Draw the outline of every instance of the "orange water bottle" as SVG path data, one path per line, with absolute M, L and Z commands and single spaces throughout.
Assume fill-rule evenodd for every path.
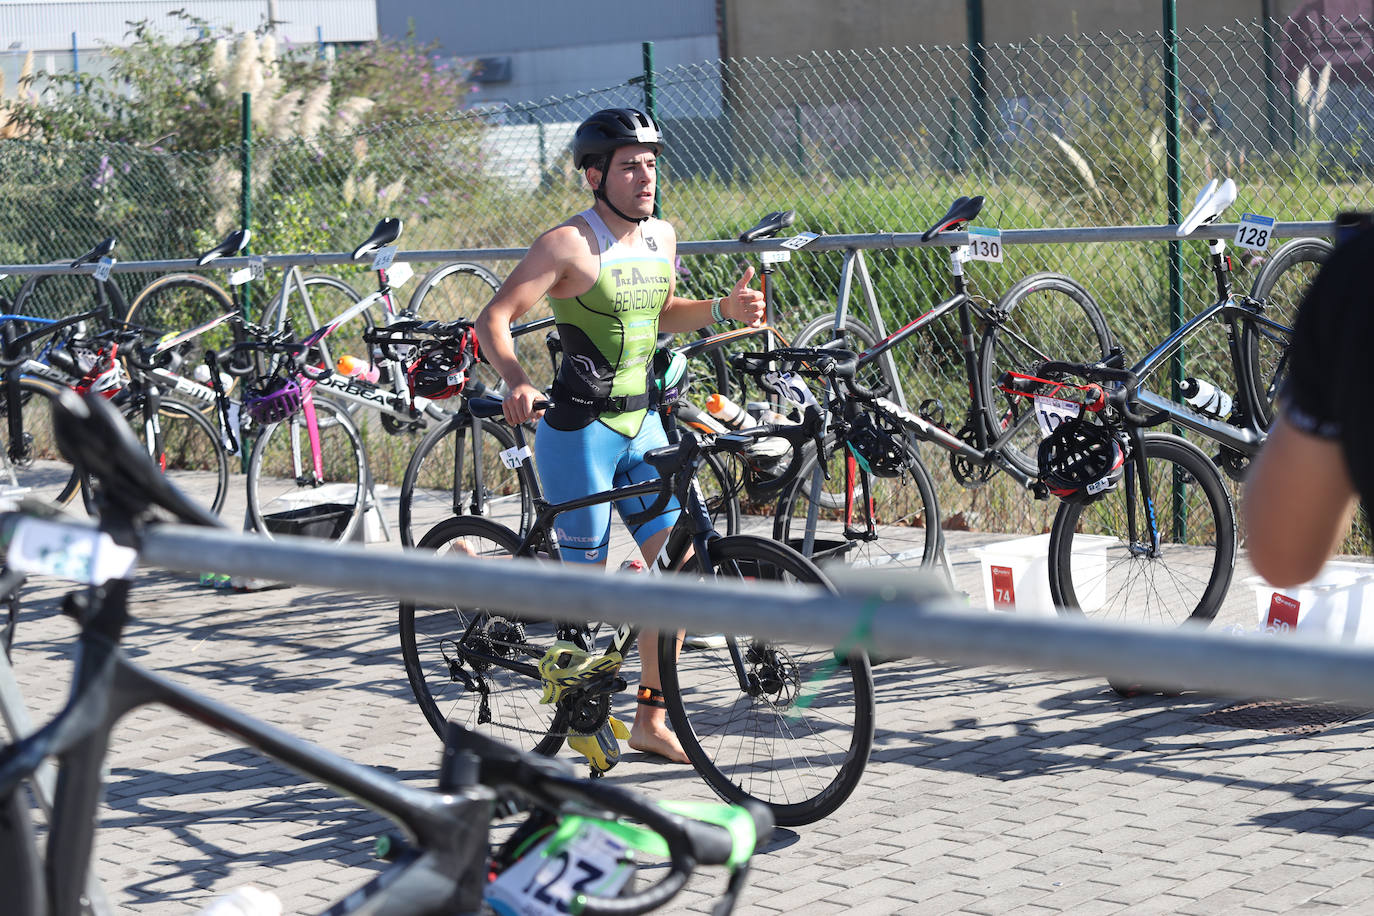
M 338 358 L 335 369 L 339 374 L 372 383 L 376 382 L 379 376 L 378 368 L 374 365 L 365 360 L 346 354 Z
M 740 429 L 747 425 L 752 425 L 752 418 L 744 409 L 727 397 L 719 393 L 713 393 L 706 398 L 706 409 L 710 415 L 731 429 Z

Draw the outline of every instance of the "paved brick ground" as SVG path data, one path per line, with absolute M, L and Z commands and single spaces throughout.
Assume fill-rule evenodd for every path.
M 1214 913 L 1374 908 L 1374 795 L 1365 777 L 1374 761 L 1367 716 L 1302 736 L 1223 726 L 1201 718 L 1230 702 L 1202 696 L 1121 700 L 1097 680 L 994 668 L 962 668 L 922 660 L 890 663 L 875 669 L 880 698 L 877 743 L 865 780 L 852 800 L 833 819 L 795 831 L 781 831 L 757 862 L 742 913 Z M 139 914 L 187 913 L 235 885 L 252 883 L 275 890 L 291 912 L 311 912 L 372 872 L 371 839 L 386 826 L 377 816 L 167 710 L 153 707 L 130 715 L 115 736 L 98 848 L 100 877 L 122 910 Z M 328 748 L 422 785 L 430 784 L 439 746 L 410 700 L 395 633 L 395 608 L 390 601 L 292 588 L 240 595 L 204 589 L 181 578 L 147 571 L 126 645 L 141 663 Z M 36 710 L 51 712 L 60 703 L 68 675 L 71 626 L 55 614 L 56 586 L 37 582 L 28 597 L 14 657 L 22 685 Z M 705 798 L 709 793 L 689 768 L 659 764 L 631 752 L 610 778 L 658 795 Z M 691 883 L 671 911 L 708 911 L 723 876 L 706 872 Z M 969 538 L 951 553 L 960 587 L 977 590 L 978 565 L 964 550 Z M 1247 623 L 1254 601 L 1238 585 L 1230 612 Z

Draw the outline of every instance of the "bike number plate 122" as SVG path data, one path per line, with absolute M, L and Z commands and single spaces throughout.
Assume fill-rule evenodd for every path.
M 571 900 L 578 894 L 601 897 L 615 897 L 631 877 L 633 866 L 626 856 L 626 846 L 603 830 L 588 822 L 569 838 L 561 838 L 556 834 L 532 850 L 505 871 L 487 889 L 484 900 L 501 916 L 555 916 L 569 913 Z

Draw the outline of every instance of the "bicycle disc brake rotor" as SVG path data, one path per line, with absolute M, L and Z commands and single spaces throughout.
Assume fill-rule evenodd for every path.
M 491 663 L 481 656 L 510 659 L 524 653 L 527 642 L 524 626 L 521 622 L 497 616 L 487 618 L 484 624 L 470 633 L 463 642 L 463 659 L 474 671 L 481 672 L 487 670 Z
M 745 653 L 744 661 L 747 667 L 751 695 L 766 702 L 775 709 L 787 709 L 794 705 L 800 693 L 801 683 L 800 671 L 794 659 L 783 648 L 756 642 Z
M 979 465 L 956 453 L 951 453 L 950 458 L 951 471 L 957 482 L 962 486 L 971 489 L 980 487 L 990 479 L 993 467 L 989 464 Z M 961 441 L 973 447 L 977 447 L 976 432 L 972 424 L 966 424 L 956 435 Z

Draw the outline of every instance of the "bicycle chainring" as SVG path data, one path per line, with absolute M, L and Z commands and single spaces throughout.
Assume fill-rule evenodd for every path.
M 1213 461 L 1232 481 L 1243 482 L 1248 474 L 1251 462 L 1250 457 L 1230 449 L 1223 449 L 1217 455 L 1213 456 Z
M 425 425 L 424 417 L 414 420 L 402 420 L 385 413 L 380 413 L 380 419 L 381 425 L 388 434 L 396 435 L 424 430 Z
M 965 488 L 974 489 L 981 487 L 990 479 L 993 469 L 990 464 L 977 464 L 956 453 L 951 453 L 950 458 L 951 472 L 958 483 Z M 969 423 L 958 431 L 957 438 L 971 446 L 977 448 L 976 429 Z
M 567 722 L 567 730 L 571 733 L 590 735 L 595 733 L 608 722 L 610 711 L 610 694 L 605 692 L 590 694 L 580 691 L 565 700 L 568 715 Z

